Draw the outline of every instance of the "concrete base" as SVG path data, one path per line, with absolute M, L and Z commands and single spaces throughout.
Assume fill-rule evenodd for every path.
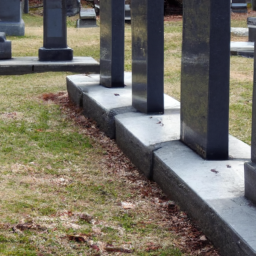
M 0 22 L 0 30 L 1 32 L 5 32 L 7 36 L 24 36 L 25 34 L 25 24 L 23 20 L 20 21 L 22 22 Z
M 50 72 L 50 71 L 55 72 L 63 72 L 65 71 L 81 73 L 99 73 L 99 63 L 91 57 L 74 57 L 72 61 L 42 61 L 44 62 L 39 61 L 37 57 L 18 57 L 7 60 L 0 60 L 0 75 L 15 75 L 35 73 Z
M 237 13 L 247 13 L 247 4 L 245 3 L 233 3 L 232 2 L 231 7 L 232 12 Z
M 45 48 L 43 47 L 39 49 L 39 61 L 69 61 L 73 59 L 73 50 L 70 48 L 69 47 L 65 48 Z
M 246 164 L 245 162 L 245 170 L 244 174 L 245 182 L 245 196 L 250 200 L 256 205 L 256 166 L 255 164 L 251 162 L 247 162 Z
M 254 42 L 231 42 L 230 47 L 231 55 L 235 55 L 244 57 L 253 58 L 254 56 Z
M 129 108 L 131 100 L 130 84 L 123 88 L 105 88 L 99 85 L 99 75 L 84 76 L 80 75 L 67 76 L 69 97 L 78 105 L 83 105 L 85 114 L 95 119 L 102 128 L 110 134 L 110 129 L 115 129 L 111 136 L 116 138 L 118 145 L 132 161 L 146 176 L 155 180 L 171 198 L 175 199 L 182 208 L 192 217 L 218 249 L 222 255 L 242 256 L 251 255 L 256 255 L 256 208 L 244 196 L 244 162 L 248 162 L 250 158 L 250 146 L 229 135 L 229 160 L 221 161 L 206 161 L 178 140 L 180 136 L 179 131 L 179 102 L 165 94 L 165 115 L 149 115 L 136 112 Z M 131 74 L 125 73 L 125 81 L 127 82 Z M 111 112 L 114 113 L 110 119 Z M 121 111 L 125 107 L 125 112 Z M 110 126 L 110 120 L 113 122 Z
M 85 19 L 87 20 L 78 19 L 76 23 L 76 27 L 79 28 L 85 28 L 94 27 L 98 27 L 98 25 L 96 23 L 96 19 Z
M 249 29 L 248 28 L 236 27 L 231 27 L 231 34 L 233 34 L 235 36 L 248 37 L 249 33 Z

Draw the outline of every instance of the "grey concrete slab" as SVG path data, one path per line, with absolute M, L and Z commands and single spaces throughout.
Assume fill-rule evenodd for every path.
M 235 55 L 247 57 L 253 58 L 254 54 L 254 42 L 237 42 L 231 41 L 230 44 L 230 49 L 231 55 Z
M 81 8 L 80 12 L 79 14 L 81 19 L 92 19 L 96 20 L 96 14 L 94 8 Z
M 79 105 L 83 103 L 85 114 L 96 120 L 99 126 L 112 137 L 116 136 L 117 144 L 132 161 L 146 176 L 155 180 L 171 198 L 175 199 L 182 208 L 186 210 L 220 251 L 222 256 L 238 256 L 256 255 L 256 237 L 255 233 L 256 227 L 256 208 L 244 196 L 244 162 L 249 162 L 251 147 L 232 136 L 229 136 L 229 159 L 221 161 L 206 161 L 178 140 L 180 129 L 180 104 L 177 100 L 165 95 L 165 115 L 149 115 L 136 112 L 131 108 L 131 73 L 125 73 L 125 83 L 130 84 L 123 88 L 105 88 L 99 84 L 99 74 L 67 76 L 68 91 Z
M 221 252 L 221 255 L 243 256 L 248 255 L 256 255 L 256 237 L 255 233 L 256 227 L 256 207 L 252 205 L 244 196 L 244 176 L 243 167 L 246 159 L 241 160 L 240 151 L 234 154 L 234 159 L 219 161 L 205 161 L 194 152 L 179 141 L 173 141 L 165 144 L 161 149 L 154 152 L 154 159 L 153 178 L 163 189 L 170 197 L 178 201 L 182 209 L 186 210 L 189 214 L 203 230 L 207 236 Z M 230 151 L 236 152 L 237 148 L 245 152 L 243 157 L 250 158 L 250 147 L 237 139 L 230 137 L 232 142 Z
M 236 27 L 231 27 L 231 34 L 232 34 L 236 36 L 247 37 L 249 34 L 249 30 L 248 28 Z
M 94 27 L 98 27 L 98 26 L 95 19 L 87 19 L 81 20 L 83 19 L 78 19 L 76 22 L 76 27 L 79 28 L 85 28 Z
M 33 73 L 50 72 L 50 71 L 54 72 L 58 72 L 67 71 L 81 73 L 99 73 L 99 63 L 91 57 L 75 57 L 70 61 L 48 61 L 40 62 L 37 57 L 17 57 L 7 60 L 0 60 L 0 75 L 11 75 L 26 74 Z
M 87 76 L 79 75 L 72 75 L 67 77 L 67 88 L 69 95 L 70 99 L 78 106 L 83 107 L 85 115 L 95 120 L 98 124 L 101 129 L 111 138 L 115 138 L 115 121 L 114 119 L 116 115 L 123 113 L 136 111 L 131 105 L 131 73 L 125 71 L 124 75 L 125 87 L 123 88 L 107 88 L 101 85 L 100 84 L 100 76 L 96 74 L 92 74 Z
M 128 113 L 116 116 L 116 140 L 119 147 L 144 174 L 147 178 L 152 178 L 153 152 L 164 145 L 167 141 L 180 139 L 180 118 L 179 103 L 169 96 L 165 95 L 165 115 L 148 115 L 140 113 Z

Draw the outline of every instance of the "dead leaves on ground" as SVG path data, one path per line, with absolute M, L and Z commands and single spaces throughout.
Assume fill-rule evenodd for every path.
M 43 95 L 43 99 L 47 101 L 51 100 L 59 105 L 65 115 L 77 125 L 81 127 L 81 132 L 89 137 L 96 143 L 100 144 L 101 148 L 105 151 L 104 158 L 101 162 L 102 169 L 106 174 L 110 173 L 127 184 L 133 193 L 130 202 L 121 202 L 121 207 L 123 211 L 146 212 L 144 213 L 153 212 L 150 216 L 150 223 L 147 221 L 140 221 L 137 225 L 141 227 L 148 225 L 152 223 L 178 236 L 178 239 L 174 240 L 174 246 L 180 248 L 184 253 L 188 253 L 192 255 L 218 256 L 218 254 L 204 234 L 197 229 L 191 222 L 185 213 L 180 211 L 178 206 L 172 201 L 168 200 L 156 183 L 146 180 L 138 171 L 130 161 L 117 146 L 114 140 L 112 140 L 105 136 L 103 132 L 98 129 L 96 123 L 90 119 L 83 116 L 82 111 L 71 103 L 66 92 L 58 92 L 60 93 Z M 104 250 L 110 252 L 125 252 L 124 247 L 108 246 L 98 242 L 88 245 L 96 250 Z M 80 243 L 88 243 L 89 238 L 82 235 L 69 236 L 65 238 Z M 150 243 L 142 246 L 148 252 L 160 250 L 161 245 L 154 243 Z M 83 216 L 85 221 L 92 222 L 89 216 Z M 110 177 L 108 182 L 114 182 Z M 136 200 L 133 203 L 132 199 Z

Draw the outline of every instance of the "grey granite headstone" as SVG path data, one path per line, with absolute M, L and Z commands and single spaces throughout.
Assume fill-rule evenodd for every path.
M 11 41 L 6 40 L 6 37 L 4 32 L 0 32 L 0 60 L 3 59 L 11 59 L 12 55 L 11 48 Z
M 24 36 L 25 32 L 25 25 L 23 19 L 22 21 L 21 12 L 21 1 L 19 0 L 0 0 L 0 31 L 6 33 L 6 35 L 17 36 Z
M 245 3 L 233 3 L 232 2 L 231 7 L 232 12 L 239 13 L 247 13 L 247 4 Z
M 77 14 L 78 12 L 79 14 L 80 5 L 80 1 L 78 0 L 66 0 L 67 12 L 67 16 L 73 16 Z
M 23 12 L 26 14 L 30 13 L 29 12 L 29 0 L 24 0 L 24 7 Z
M 221 0 L 183 0 L 183 29 L 182 52 L 181 87 L 181 140 L 205 159 L 228 159 L 228 131 L 229 109 L 229 76 L 230 54 L 230 2 Z
M 251 42 L 255 42 L 256 38 L 256 17 L 248 17 L 247 19 L 247 23 L 249 30 L 249 34 L 248 41 Z
M 255 60 L 256 54 L 256 49 L 254 49 L 254 70 L 253 93 L 252 114 L 252 122 L 251 143 L 251 162 L 249 162 L 245 163 L 244 175 L 245 185 L 245 196 L 255 204 L 256 204 L 256 64 Z
M 132 35 L 132 105 L 138 110 L 144 113 L 163 113 L 164 111 L 163 79 L 164 75 L 163 73 L 164 57 L 163 59 L 164 51 L 163 16 L 164 12 L 163 8 L 164 4 L 162 0 L 157 1 L 153 0 L 133 0 L 131 3 L 131 13 Z
M 56 61 L 73 60 L 73 50 L 67 46 L 67 36 L 66 13 L 66 0 L 44 0 L 44 42 L 43 46 L 39 50 L 39 61 Z
M 97 26 L 96 21 L 96 16 L 95 9 L 93 8 L 81 8 L 80 13 L 79 11 L 80 17 L 81 18 L 77 20 L 77 28 L 95 27 Z
M 101 2 L 101 12 L 100 16 L 101 20 L 100 25 L 100 84 L 106 87 L 124 87 L 124 1 L 116 0 L 105 0 Z

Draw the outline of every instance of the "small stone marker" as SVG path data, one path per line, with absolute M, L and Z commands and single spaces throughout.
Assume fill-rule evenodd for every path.
M 100 84 L 106 87 L 124 87 L 124 0 L 105 0 L 101 2 L 101 12 L 100 16 L 101 20 L 100 25 Z
M 252 122 L 251 143 L 251 162 L 249 162 L 245 163 L 244 167 L 245 191 L 245 196 L 255 204 L 256 204 L 256 64 L 255 60 L 256 54 L 256 49 L 254 49 L 254 70 L 253 93 L 252 114 Z
M 24 7 L 23 12 L 26 14 L 30 13 L 29 12 L 29 0 L 24 0 Z
M 206 0 L 183 0 L 183 30 L 182 53 L 181 86 L 181 141 L 194 150 L 205 159 L 220 160 L 228 158 L 228 134 L 229 106 L 229 77 L 230 55 L 230 2 L 226 1 Z
M 125 21 L 131 21 L 131 15 L 130 4 L 125 4 Z
M 4 32 L 0 32 L 0 60 L 3 59 L 10 59 L 12 58 L 11 47 L 11 41 L 6 40 L 6 37 Z
M 96 14 L 94 9 L 92 8 L 81 8 L 80 13 L 80 19 L 77 20 L 77 28 L 95 27 L 97 26 L 96 21 Z
M 39 49 L 39 61 L 58 61 L 73 60 L 73 50 L 67 46 L 67 36 L 66 13 L 66 0 L 44 0 L 44 42 L 43 47 Z
M 80 6 L 80 0 L 66 0 L 67 14 L 67 16 L 73 16 L 77 14 L 78 12 L 79 14 Z
M 247 19 L 247 23 L 249 30 L 249 34 L 248 41 L 251 42 L 255 42 L 256 38 L 256 17 L 248 17 Z
M 25 32 L 25 25 L 23 19 L 22 21 L 21 12 L 21 1 L 19 0 L 0 0 L 0 31 L 6 33 L 6 35 L 17 36 L 24 36 Z
M 133 0 L 131 3 L 132 36 L 132 106 L 143 113 L 164 113 L 164 97 L 163 84 L 164 60 L 163 56 L 164 52 L 164 37 L 163 30 L 164 4 L 162 0 L 157 1 L 153 0 Z
M 231 7 L 232 12 L 239 13 L 247 13 L 247 4 L 245 3 L 233 3 L 232 2 Z

